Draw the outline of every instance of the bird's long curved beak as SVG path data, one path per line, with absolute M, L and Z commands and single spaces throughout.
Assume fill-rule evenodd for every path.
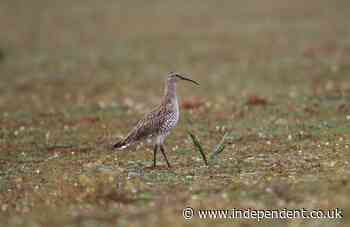
M 199 86 L 200 84 L 197 82 L 193 80 L 180 75 L 176 75 L 178 78 L 184 80 L 189 81 Z

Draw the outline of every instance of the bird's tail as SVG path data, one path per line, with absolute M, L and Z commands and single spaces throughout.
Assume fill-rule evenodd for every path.
M 117 149 L 121 150 L 126 148 L 126 146 L 127 148 L 129 144 L 124 140 L 122 140 L 118 142 L 113 145 L 113 149 Z
M 113 148 L 115 149 L 119 149 L 120 150 L 124 149 L 138 141 L 142 140 L 143 139 L 147 136 L 147 133 L 144 132 L 146 131 L 142 129 L 140 130 L 139 126 L 136 126 L 124 139 L 120 141 L 115 144 L 114 144 Z
M 121 140 L 113 145 L 113 149 L 123 150 L 124 149 L 131 145 L 133 142 L 132 138 L 130 135 L 125 138 L 126 139 Z

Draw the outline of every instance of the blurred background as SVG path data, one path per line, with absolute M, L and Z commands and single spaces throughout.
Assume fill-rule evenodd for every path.
M 84 1 L 45 1 L 37 0 L 30 2 L 18 0 L 3 0 L 0 4 L 0 76 L 0 108 L 7 111 L 21 110 L 56 109 L 67 105 L 86 104 L 102 102 L 109 106 L 112 102 L 121 102 L 121 97 L 132 97 L 139 101 L 162 94 L 164 76 L 170 71 L 183 72 L 202 82 L 204 88 L 195 93 L 214 100 L 221 96 L 243 96 L 247 93 L 261 93 L 267 96 L 303 94 L 309 92 L 321 81 L 341 77 L 345 79 L 349 69 L 350 46 L 349 41 L 349 3 L 345 0 L 331 2 L 326 0 L 308 1 L 277 1 L 273 0 L 261 1 L 178 1 L 116 1 L 106 0 L 102 2 L 90 0 Z M 183 91 L 187 96 L 193 93 L 190 88 Z M 350 89 L 349 84 L 339 89 Z

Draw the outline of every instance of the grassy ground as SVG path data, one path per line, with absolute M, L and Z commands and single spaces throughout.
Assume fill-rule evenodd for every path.
M 184 220 L 181 210 L 188 205 L 194 208 L 245 208 L 268 209 L 274 208 L 343 209 L 343 220 L 316 220 L 262 221 L 259 225 L 272 226 L 339 226 L 343 223 L 349 225 L 350 125 L 350 4 L 349 0 L 329 1 L 257 1 L 183 1 L 95 1 L 89 0 L 35 1 L 1 0 L 0 8 L 0 226 L 147 226 L 216 225 L 251 226 L 254 220 Z M 152 165 L 151 147 L 145 143 L 132 147 L 123 153 L 111 152 L 107 146 L 126 134 L 136 120 L 158 103 L 162 94 L 164 77 L 168 71 L 177 71 L 189 74 L 201 83 L 200 89 L 184 83 L 178 86 L 183 106 L 180 125 L 167 140 L 168 156 L 173 166 L 169 171 L 161 158 L 157 169 L 148 168 Z M 226 149 L 206 168 L 188 136 L 187 131 L 195 133 L 208 154 L 227 132 Z

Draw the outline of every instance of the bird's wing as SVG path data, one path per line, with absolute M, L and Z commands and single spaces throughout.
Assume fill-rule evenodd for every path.
M 161 106 L 160 106 L 155 109 L 146 115 L 143 119 L 138 122 L 125 139 L 125 143 L 128 144 L 132 143 L 145 138 L 149 136 L 154 135 L 158 133 L 160 129 L 160 127 L 164 122 L 166 119 L 165 117 L 169 111 L 168 109 Z

